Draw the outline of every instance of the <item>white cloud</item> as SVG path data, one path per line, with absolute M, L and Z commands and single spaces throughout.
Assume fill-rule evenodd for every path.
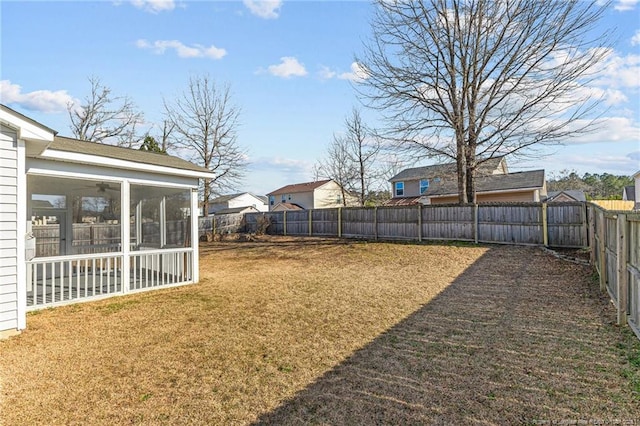
M 192 46 L 188 46 L 177 40 L 158 40 L 151 43 L 145 39 L 136 40 L 136 47 L 143 49 L 151 49 L 157 54 L 164 54 L 167 49 L 173 49 L 180 58 L 203 58 L 220 59 L 227 54 L 226 50 L 222 48 L 218 48 L 213 45 L 208 47 L 197 44 Z
M 275 19 L 279 17 L 279 12 L 282 5 L 282 0 L 244 0 L 243 2 L 246 7 L 250 10 L 252 14 L 265 19 Z
M 595 120 L 592 132 L 578 135 L 570 139 L 569 142 L 575 144 L 597 143 L 604 142 L 637 142 L 640 138 L 640 128 L 637 122 L 630 118 L 613 116 L 600 118 Z M 587 120 L 579 120 L 571 124 L 576 128 L 580 128 L 588 124 Z
M 326 80 L 334 78 L 356 82 L 362 81 L 368 78 L 367 72 L 361 65 L 356 62 L 353 62 L 350 67 L 350 72 L 337 72 L 326 66 L 322 66 L 318 72 L 319 78 Z
M 623 56 L 614 50 L 610 49 L 605 59 L 599 64 L 598 77 L 594 82 L 597 86 L 613 88 L 640 88 L 640 55 L 634 54 L 630 54 Z
M 268 72 L 273 75 L 278 77 L 285 78 L 289 78 L 293 76 L 297 76 L 298 77 L 307 75 L 307 72 L 303 64 L 302 64 L 294 57 L 281 57 L 281 63 L 276 65 L 272 65 L 268 67 Z
M 367 79 L 368 75 L 365 68 L 357 62 L 353 62 L 350 67 L 351 71 L 339 74 L 337 78 L 355 82 L 359 82 Z
M 153 13 L 158 13 L 164 11 L 169 11 L 175 9 L 175 4 L 174 0 L 131 0 L 132 5 L 140 9 Z
M 321 79 L 326 80 L 334 78 L 337 74 L 336 72 L 325 66 L 321 66 L 321 68 L 319 72 L 318 70 L 318 74 Z
M 635 34 L 632 36 L 631 41 L 631 45 L 634 46 L 635 46 L 640 44 L 640 29 L 638 30 L 636 30 Z
M 13 84 L 8 80 L 0 80 L 0 99 L 2 103 L 9 105 L 15 104 L 29 110 L 47 113 L 55 113 L 66 112 L 68 104 L 76 101 L 64 90 L 53 91 L 47 90 L 39 90 L 22 94 L 22 90 L 21 85 Z
M 618 11 L 629 11 L 634 10 L 634 9 L 637 4 L 639 0 L 617 0 L 617 1 L 614 6 L 614 9 Z

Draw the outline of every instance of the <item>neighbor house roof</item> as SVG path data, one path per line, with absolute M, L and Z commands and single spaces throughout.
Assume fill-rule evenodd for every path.
M 240 192 L 242 193 L 237 193 L 233 194 L 223 195 L 211 200 L 209 203 L 212 204 L 224 203 L 228 201 L 241 196 L 247 194 L 266 203 L 267 200 L 266 197 L 262 196 L 255 195 L 249 192 Z
M 385 201 L 383 204 L 385 206 L 394 206 L 392 207 L 403 206 L 415 205 L 419 203 L 420 203 L 420 199 L 423 197 L 396 197 Z
M 321 181 L 308 182 L 288 185 L 280 188 L 267 194 L 268 195 L 286 194 L 306 192 L 310 192 L 321 186 L 331 182 L 331 180 L 319 180 Z
M 624 191 L 626 196 L 626 200 L 632 201 L 636 201 L 635 198 L 635 185 L 630 185 L 632 186 L 626 186 L 624 187 Z
M 545 184 L 544 170 L 535 170 L 533 171 L 527 171 L 504 174 L 481 176 L 476 178 L 476 193 L 486 192 L 541 188 Z M 457 181 L 449 179 L 440 181 L 430 185 L 423 195 L 427 197 L 432 196 L 440 196 L 457 194 L 458 190 L 457 185 Z
M 564 190 L 562 191 L 550 191 L 548 192 L 546 201 L 550 202 L 557 198 L 562 194 L 564 194 L 569 197 L 577 201 L 586 201 L 586 197 L 583 190 Z
M 447 163 L 443 164 L 439 164 L 405 169 L 390 179 L 390 181 L 399 181 L 423 179 L 433 179 L 437 177 L 442 178 L 449 177 L 457 175 L 457 168 L 456 163 Z M 477 175 L 483 175 L 490 174 L 500 166 L 500 164 L 504 158 L 504 156 L 500 156 L 491 158 L 479 164 L 477 171 Z
M 184 170 L 211 173 L 209 169 L 199 166 L 180 158 L 165 154 L 139 150 L 86 141 L 65 137 L 56 136 L 47 149 L 54 150 L 105 157 L 120 160 L 129 161 L 157 166 L 161 166 Z
M 241 207 L 222 209 L 215 212 L 215 215 L 231 214 L 235 214 L 244 212 L 247 210 L 251 210 L 255 212 L 259 212 L 258 211 L 255 207 L 251 206 L 243 206 L 245 207 Z
M 304 210 L 304 208 L 298 204 L 285 202 L 281 202 L 277 204 L 276 204 L 272 210 L 272 211 L 281 210 Z

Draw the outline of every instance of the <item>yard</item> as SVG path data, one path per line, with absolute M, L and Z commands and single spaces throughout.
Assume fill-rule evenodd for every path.
M 540 424 L 569 420 L 640 420 L 640 343 L 630 332 L 614 325 L 614 311 L 600 291 L 589 268 L 556 258 L 534 247 L 372 243 L 310 238 L 267 237 L 248 242 L 218 242 L 201 244 L 200 284 L 35 312 L 28 316 L 28 329 L 19 336 L 0 342 L 0 425 L 73 424 L 279 424 Z

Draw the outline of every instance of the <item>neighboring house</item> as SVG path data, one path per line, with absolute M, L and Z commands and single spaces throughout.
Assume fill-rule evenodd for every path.
M 320 181 L 310 182 L 288 185 L 271 192 L 267 194 L 269 201 L 269 211 L 273 211 L 278 204 L 285 203 L 299 206 L 302 209 L 315 209 L 341 207 L 345 205 L 350 206 L 357 204 L 357 198 L 347 194 L 347 199 L 345 204 L 340 186 L 334 180 L 322 180 Z M 287 206 L 280 206 L 279 210 L 288 210 Z
M 200 179 L 215 177 L 209 170 L 176 157 L 59 137 L 55 131 L 5 106 L 0 104 L 0 292 L 0 336 L 11 334 L 26 328 L 26 311 L 150 289 L 198 282 L 198 220 L 197 216 L 198 206 L 197 191 Z M 94 206 L 103 213 L 95 218 L 97 224 L 83 223 L 86 206 Z
M 549 191 L 547 195 L 546 202 L 571 202 L 578 201 L 582 202 L 586 201 L 586 197 L 583 190 L 564 190 L 562 191 Z
M 634 210 L 640 210 L 640 170 L 633 175 L 634 183 L 634 192 L 633 190 L 634 197 L 632 201 L 636 201 L 635 202 Z
M 502 156 L 489 159 L 480 164 L 476 172 L 476 197 L 478 203 L 497 202 L 533 202 L 543 200 L 547 195 L 544 170 L 539 170 L 509 173 L 505 158 Z M 392 186 L 392 198 L 385 205 L 439 204 L 458 203 L 458 193 L 457 170 L 455 162 L 444 164 L 406 169 L 390 179 Z
M 635 185 L 631 185 L 629 186 L 625 186 L 623 189 L 622 200 L 625 201 L 631 201 L 635 202 L 636 201 L 635 190 Z
M 268 211 L 267 198 L 263 196 L 258 196 L 248 192 L 240 193 L 221 196 L 214 199 L 209 202 L 208 214 L 214 214 L 219 213 L 220 210 L 233 209 L 243 207 L 254 207 L 257 211 L 264 212 Z

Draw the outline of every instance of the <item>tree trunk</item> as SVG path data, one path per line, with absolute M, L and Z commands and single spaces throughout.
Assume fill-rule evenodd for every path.
M 468 203 L 467 192 L 467 176 L 466 178 L 467 170 L 466 157 L 465 153 L 464 144 L 457 141 L 457 157 L 456 161 L 457 169 L 458 193 L 459 197 L 459 204 L 464 205 Z
M 203 198 L 203 216 L 208 218 L 209 214 L 208 209 L 209 205 L 210 193 L 210 179 L 204 179 Z

